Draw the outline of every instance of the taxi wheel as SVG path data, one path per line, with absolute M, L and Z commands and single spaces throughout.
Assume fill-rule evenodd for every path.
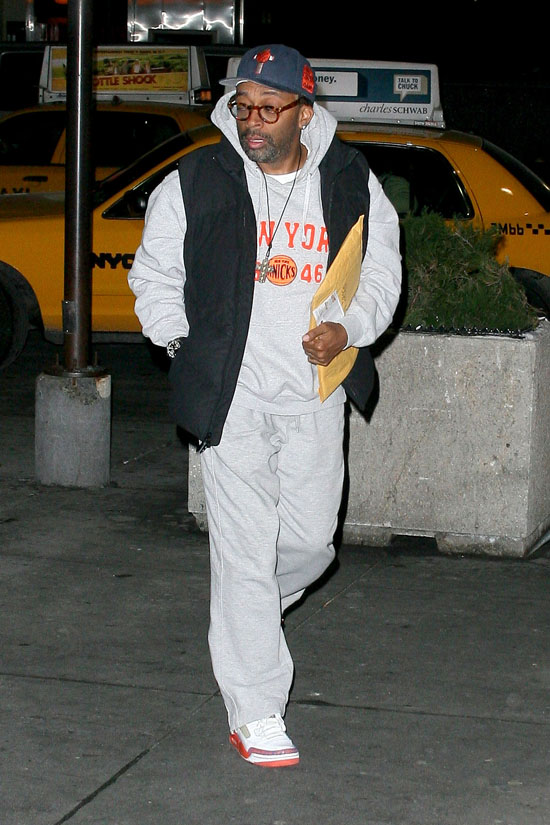
M 15 291 L 4 281 L 0 280 L 0 369 L 6 367 L 14 361 L 23 349 L 26 341 L 28 330 L 28 322 L 26 309 L 21 303 Z
M 550 277 L 538 272 L 521 268 L 511 268 L 512 273 L 516 279 L 524 288 L 527 299 L 532 306 L 543 313 L 550 318 Z
M 550 318 L 550 279 L 548 276 L 544 276 L 544 281 L 539 281 L 537 284 L 528 295 L 534 307 L 542 312 L 546 317 Z

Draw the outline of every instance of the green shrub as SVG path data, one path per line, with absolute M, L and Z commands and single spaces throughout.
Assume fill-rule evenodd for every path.
M 414 329 L 432 329 L 453 331 L 495 331 L 508 332 L 532 329 L 538 324 L 538 313 L 528 304 L 523 287 L 516 281 L 505 264 L 499 264 L 495 257 L 501 238 L 494 229 L 484 231 L 474 228 L 469 221 L 459 221 L 449 224 L 440 215 L 425 213 L 419 216 L 406 216 L 401 222 L 404 245 L 403 252 L 407 298 L 405 314 L 401 326 Z

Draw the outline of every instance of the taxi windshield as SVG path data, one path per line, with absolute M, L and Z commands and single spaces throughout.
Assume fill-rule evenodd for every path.
M 98 183 L 94 189 L 93 196 L 93 208 L 96 208 L 131 185 L 138 179 L 176 153 L 192 145 L 193 141 L 187 132 L 183 132 L 168 139 L 129 165 L 115 172 Z

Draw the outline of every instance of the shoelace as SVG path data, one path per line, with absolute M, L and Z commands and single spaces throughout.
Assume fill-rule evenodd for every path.
M 282 719 L 278 714 L 267 718 L 259 720 L 255 726 L 253 732 L 256 736 L 268 739 L 274 739 L 287 730 Z

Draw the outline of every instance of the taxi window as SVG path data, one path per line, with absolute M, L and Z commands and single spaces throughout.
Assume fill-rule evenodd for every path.
M 438 151 L 423 147 L 407 146 L 399 144 L 393 145 L 361 142 L 352 145 L 364 154 L 372 170 L 379 180 L 399 215 L 418 214 L 425 210 L 438 213 L 447 219 L 454 218 L 472 218 L 473 209 L 469 198 L 451 164 Z
M 55 150 L 65 126 L 65 111 L 41 111 L 24 113 L 7 119 L 0 123 L 0 165 L 46 165 L 50 163 Z
M 193 141 L 188 132 L 180 132 L 135 160 L 126 167 L 115 172 L 97 184 L 93 193 L 93 207 L 97 208 L 113 197 L 119 196 L 111 206 L 102 213 L 102 217 L 110 219 L 115 218 L 143 218 L 150 193 L 167 174 L 178 166 L 179 157 L 173 157 L 193 145 Z M 193 129 L 193 137 L 211 137 L 213 127 L 203 126 Z M 151 173 L 151 169 L 162 167 Z M 142 178 L 141 183 L 135 183 Z
M 138 219 L 142 220 L 145 216 L 148 200 L 153 191 L 169 173 L 177 169 L 180 160 L 176 159 L 162 168 L 142 182 L 136 187 L 126 191 L 122 197 L 103 213 L 103 218 L 108 219 Z
M 96 166 L 121 168 L 179 132 L 180 128 L 174 118 L 164 115 L 117 111 L 96 111 L 94 123 L 94 161 Z

